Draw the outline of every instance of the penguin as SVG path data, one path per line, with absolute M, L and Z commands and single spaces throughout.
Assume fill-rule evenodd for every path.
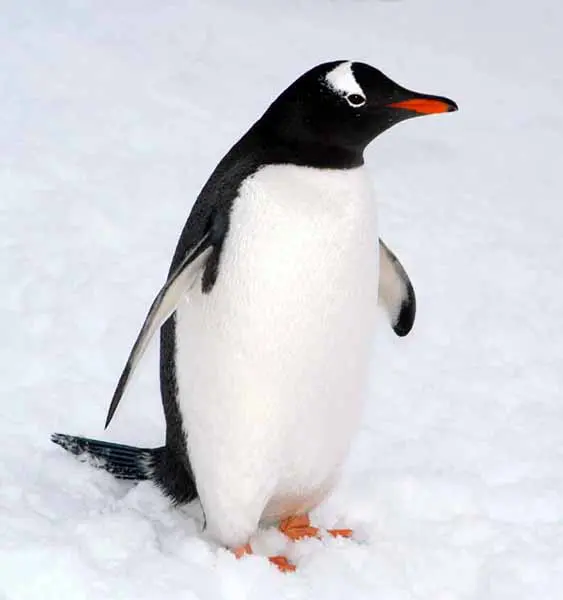
M 152 304 L 117 385 L 106 420 L 107 428 L 151 338 L 160 330 L 160 383 L 166 426 L 165 444 L 159 448 L 138 448 L 56 433 L 51 440 L 75 454 L 102 459 L 98 464 L 121 479 L 151 479 L 176 505 L 200 499 L 209 536 L 239 556 L 253 552 L 248 542 L 261 523 L 276 523 L 291 540 L 320 533 L 307 516 L 334 488 L 353 435 L 358 428 L 365 399 L 378 304 L 384 306 L 395 334 L 405 337 L 413 327 L 416 310 L 414 287 L 399 260 L 379 237 L 376 201 L 364 162 L 364 151 L 370 142 L 393 125 L 416 116 L 456 111 L 457 105 L 446 97 L 421 94 L 404 88 L 367 63 L 340 60 L 317 65 L 290 85 L 226 154 L 203 187 L 181 233 L 165 283 Z M 285 557 L 270 558 L 281 570 L 296 568 Z M 332 535 L 351 535 L 351 530 L 329 530 Z

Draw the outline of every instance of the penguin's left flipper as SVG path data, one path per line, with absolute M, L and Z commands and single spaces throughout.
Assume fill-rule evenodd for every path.
M 413 286 L 404 268 L 394 254 L 380 238 L 379 242 L 380 256 L 379 301 L 384 307 L 389 316 L 392 328 L 397 335 L 402 337 L 407 335 L 413 327 L 416 311 L 416 299 Z
M 106 419 L 105 428 L 108 426 L 124 393 L 126 387 L 154 334 L 175 311 L 180 301 L 194 284 L 198 274 L 202 272 L 204 266 L 214 246 L 213 232 L 207 232 L 192 248 L 170 276 L 155 298 L 134 344 L 119 380 L 110 405 Z

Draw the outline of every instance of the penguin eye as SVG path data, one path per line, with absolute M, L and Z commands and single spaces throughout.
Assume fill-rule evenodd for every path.
M 366 98 L 359 94 L 350 94 L 346 96 L 346 99 L 351 106 L 355 108 L 363 106 L 366 102 Z

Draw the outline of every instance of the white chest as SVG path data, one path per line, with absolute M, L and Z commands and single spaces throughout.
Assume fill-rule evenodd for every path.
M 210 527 L 228 544 L 228 528 L 240 530 L 244 525 L 221 525 L 221 515 L 234 508 L 225 506 L 225 497 L 240 513 L 240 505 L 261 516 L 275 516 L 321 500 L 344 458 L 359 417 L 365 388 L 377 302 L 378 276 L 378 238 L 375 202 L 368 177 L 362 168 L 345 171 L 315 169 L 286 165 L 265 167 L 244 183 L 232 209 L 230 227 L 223 249 L 217 282 L 209 296 L 194 290 L 177 312 L 177 374 L 179 398 L 192 464 Z

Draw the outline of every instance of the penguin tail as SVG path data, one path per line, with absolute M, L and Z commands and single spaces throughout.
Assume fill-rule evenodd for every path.
M 164 447 L 154 448 L 140 448 L 81 437 L 55 433 L 51 435 L 51 441 L 78 457 L 82 460 L 107 471 L 119 479 L 139 481 L 153 478 L 155 468 L 164 450 Z

